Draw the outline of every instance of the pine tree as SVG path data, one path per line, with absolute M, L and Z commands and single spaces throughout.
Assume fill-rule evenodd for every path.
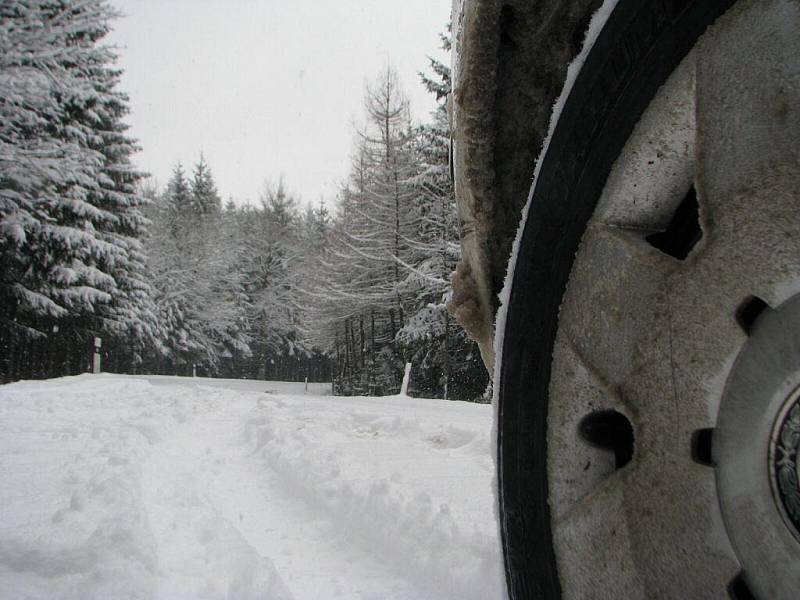
M 0 276 L 0 323 L 5 331 L 52 332 L 54 325 L 80 336 L 95 334 L 123 335 L 132 331 L 143 336 L 152 333 L 151 315 L 145 305 L 149 291 L 143 277 L 144 260 L 138 239 L 145 225 L 140 212 L 142 201 L 135 188 L 141 176 L 130 165 L 129 158 L 136 148 L 122 121 L 127 111 L 127 97 L 116 90 L 120 72 L 114 68 L 115 54 L 100 44 L 116 14 L 103 0 L 66 1 L 10 0 L 0 5 L 0 222 L 0 255 L 4 267 Z
M 277 184 L 265 183 L 258 209 L 249 209 L 246 221 L 241 231 L 242 247 L 243 282 L 249 305 L 248 318 L 256 363 L 254 367 L 257 373 L 269 377 L 291 377 L 300 357 L 308 357 L 308 349 L 302 342 L 299 330 L 302 318 L 298 294 L 298 282 L 300 255 L 298 232 L 297 201 L 287 190 L 282 179 Z
M 449 166 L 450 132 L 446 104 L 451 85 L 450 68 L 431 58 L 432 77 L 421 73 L 422 84 L 437 98 L 438 105 L 432 116 L 432 122 L 417 127 L 414 136 L 419 170 L 413 182 L 416 191 L 409 218 L 414 230 L 409 241 L 410 253 L 406 271 L 405 291 L 412 299 L 408 323 L 398 335 L 398 339 L 415 366 L 416 384 L 421 391 L 446 398 L 476 398 L 485 387 L 487 378 L 475 345 L 449 314 L 446 307 L 451 295 L 450 278 L 460 255 L 457 210 Z M 441 35 L 442 49 L 450 50 L 449 36 Z
M 179 161 L 173 168 L 172 175 L 167 186 L 166 194 L 174 211 L 179 214 L 187 214 L 192 210 L 193 204 L 192 194 L 182 166 Z
M 199 160 L 195 165 L 191 182 L 191 191 L 193 207 L 197 213 L 206 215 L 219 213 L 221 209 L 221 201 L 217 192 L 210 169 L 206 163 L 204 157 L 201 152 Z
M 249 339 L 247 332 L 247 301 L 238 262 L 237 234 L 230 215 L 219 210 L 219 200 L 209 167 L 202 158 L 195 167 L 191 187 L 187 183 L 181 167 L 177 165 L 153 216 L 154 226 L 149 246 L 150 266 L 164 330 L 161 350 L 172 372 L 190 372 L 191 365 L 200 365 L 208 375 L 232 370 L 231 362 L 250 355 Z M 202 206 L 217 206 L 207 211 L 198 209 Z
M 435 113 L 440 112 L 452 90 L 452 79 L 451 68 L 446 64 L 436 59 L 429 57 L 429 65 L 434 75 L 429 75 L 423 72 L 418 72 L 423 85 L 429 92 L 435 96 L 436 101 L 440 103 Z M 440 48 L 446 52 L 451 52 L 452 48 L 452 42 L 451 38 L 452 30 L 452 23 L 448 23 L 446 29 L 446 33 L 440 33 Z

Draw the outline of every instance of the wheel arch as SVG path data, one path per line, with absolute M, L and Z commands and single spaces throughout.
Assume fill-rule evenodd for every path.
M 450 310 L 480 347 L 484 362 L 491 374 L 494 363 L 494 323 L 512 244 L 530 188 L 531 170 L 547 134 L 551 111 L 566 78 L 568 65 L 580 48 L 591 17 L 603 0 L 509 0 L 502 2 L 491 0 L 453 0 L 453 73 L 454 89 L 452 101 L 454 176 L 461 231 L 462 258 L 453 281 L 454 295 Z

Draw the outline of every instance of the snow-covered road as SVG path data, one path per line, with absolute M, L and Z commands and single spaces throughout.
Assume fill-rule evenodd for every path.
M 489 438 L 492 409 L 483 405 L 407 398 L 332 398 L 304 392 L 302 385 L 167 378 L 139 378 L 104 375 L 12 384 L 0 388 L 0 597 L 65 598 L 464 598 L 487 599 L 501 597 L 500 561 L 491 490 L 492 466 Z

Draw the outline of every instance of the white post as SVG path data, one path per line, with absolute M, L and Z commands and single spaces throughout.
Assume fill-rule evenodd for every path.
M 101 361 L 100 350 L 102 343 L 101 338 L 95 336 L 94 341 L 94 352 L 93 359 L 92 372 L 96 374 L 101 372 Z
M 192 368 L 192 377 L 195 378 L 196 376 L 196 365 L 197 364 L 193 363 Z
M 403 396 L 407 396 L 408 388 L 410 378 L 411 366 L 411 362 L 407 363 L 406 362 L 404 376 L 402 381 L 400 395 Z
M 308 377 L 305 377 L 304 384 L 305 382 L 305 392 L 309 391 L 308 390 Z

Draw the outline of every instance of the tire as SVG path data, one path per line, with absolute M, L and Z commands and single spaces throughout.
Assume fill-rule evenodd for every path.
M 554 542 L 548 438 L 554 433 L 548 429 L 549 406 L 565 399 L 551 398 L 554 349 L 561 322 L 559 315 L 580 245 L 615 162 L 651 101 L 708 27 L 735 4 L 732 0 L 647 2 L 620 0 L 610 15 L 579 72 L 553 132 L 530 195 L 528 216 L 521 234 L 506 306 L 505 321 L 498 324 L 503 340 L 496 384 L 498 388 L 498 476 L 501 532 L 509 597 L 559 599 L 565 586 Z M 669 581 L 647 582 L 643 588 L 648 597 L 676 596 L 704 589 L 701 581 L 671 588 Z M 579 597 L 604 597 L 611 589 L 615 597 L 630 597 L 632 587 L 613 589 L 613 580 L 624 576 L 608 568 L 610 583 L 602 590 L 580 592 Z M 676 559 L 664 558 L 663 577 L 676 576 Z M 624 429 L 628 419 L 621 424 L 612 419 L 599 425 Z M 616 455 L 617 466 L 630 460 L 622 451 Z M 596 549 L 596 563 L 604 561 L 603 548 Z M 630 527 L 649 527 L 646 523 L 629 522 Z M 730 590 L 737 590 L 737 579 L 733 576 Z M 587 569 L 603 570 L 602 566 L 588 565 Z M 724 558 L 725 570 L 734 562 Z M 635 422 L 631 432 L 640 430 Z

